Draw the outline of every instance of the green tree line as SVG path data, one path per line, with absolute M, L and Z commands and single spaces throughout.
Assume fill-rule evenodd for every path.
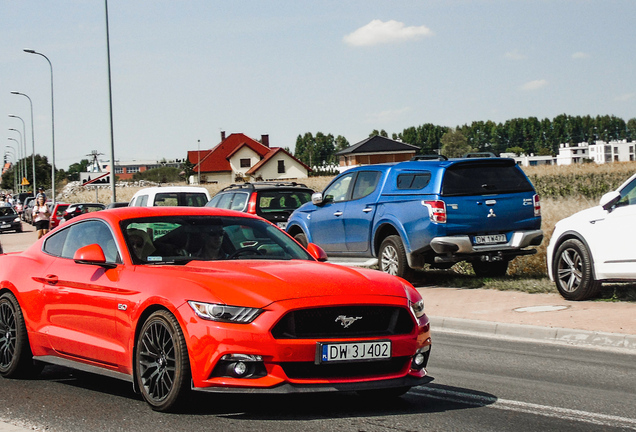
M 557 155 L 560 144 L 576 144 L 582 142 L 624 140 L 631 141 L 636 140 L 636 117 L 626 121 L 613 115 L 597 116 L 573 116 L 562 114 L 552 119 L 547 118 L 540 120 L 534 117 L 512 119 L 502 123 L 490 121 L 476 121 L 455 128 L 428 123 L 418 126 L 411 126 L 398 133 L 391 133 L 391 139 L 418 146 L 418 154 L 440 153 L 449 156 L 458 156 L 469 151 L 482 152 L 491 152 L 497 155 L 509 151 L 520 153 L 540 155 Z M 298 136 L 294 155 L 309 166 L 319 166 L 337 163 L 336 152 L 350 145 L 342 135 L 336 138 L 331 134 L 326 135 L 319 131 L 314 137 L 311 133 Z M 373 130 L 370 135 L 390 136 L 385 130 Z

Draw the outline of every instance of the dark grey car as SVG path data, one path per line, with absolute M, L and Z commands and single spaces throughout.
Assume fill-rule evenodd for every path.
M 22 232 L 22 225 L 20 217 L 18 213 L 11 207 L 0 207 L 0 232 L 11 231 Z

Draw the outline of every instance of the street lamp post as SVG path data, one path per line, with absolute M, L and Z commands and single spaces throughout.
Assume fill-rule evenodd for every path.
M 22 167 L 20 163 L 20 162 L 23 158 L 21 150 L 21 144 L 17 139 L 9 137 L 8 140 L 12 140 L 15 141 L 17 146 L 18 150 L 15 154 L 17 159 L 16 163 L 18 171 L 18 175 L 21 180 L 22 176 Z M 21 181 L 19 185 L 20 187 L 21 185 Z M 18 189 L 21 191 L 21 188 Z
M 23 93 L 16 91 L 11 91 L 11 94 L 20 95 L 25 97 L 29 100 L 30 106 L 31 119 L 32 133 L 31 135 L 32 139 L 32 176 L 34 196 L 37 190 L 36 185 L 36 175 L 35 158 L 34 135 L 34 126 L 33 109 L 33 105 L 31 100 L 29 96 Z
M 17 129 L 13 128 L 9 128 L 10 131 L 14 131 L 18 133 L 20 136 L 20 143 L 21 147 L 20 149 L 22 153 L 22 161 L 21 159 L 22 165 L 22 174 L 21 179 L 26 178 L 27 174 L 26 151 L 26 135 L 25 135 Z M 25 184 L 23 190 L 24 191 L 27 189 Z
M 23 119 L 19 116 L 11 114 L 9 114 L 10 119 L 11 118 L 15 118 L 19 119 L 22 123 L 23 127 L 23 135 L 22 133 L 23 140 L 24 152 L 25 156 L 24 163 L 24 174 L 26 178 L 28 176 L 27 155 L 27 146 L 26 141 L 27 139 L 25 123 Z
M 35 51 L 31 49 L 24 49 L 24 52 L 38 55 L 46 59 L 50 67 L 51 81 L 51 112 L 52 134 L 52 174 L 51 178 L 52 198 L 51 196 L 53 207 L 56 201 L 55 188 L 55 140 L 54 117 L 54 112 L 53 71 L 52 65 L 50 61 L 47 56 L 41 53 Z
M 15 153 L 15 149 L 11 146 L 9 145 L 4 146 L 13 150 L 13 154 L 11 153 L 7 150 L 5 150 L 5 155 L 8 154 L 12 155 L 14 159 L 13 169 L 14 175 L 14 188 L 13 186 L 14 193 L 19 193 L 19 191 L 17 188 L 17 173 L 16 171 L 17 157 Z

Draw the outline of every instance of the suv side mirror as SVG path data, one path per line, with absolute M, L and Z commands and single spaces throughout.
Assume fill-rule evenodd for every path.
M 313 204 L 318 206 L 322 204 L 323 204 L 323 196 L 321 192 L 315 192 L 317 193 L 313 193 L 311 199 Z
M 612 208 L 620 199 L 621 197 L 619 192 L 617 191 L 612 191 L 607 193 L 602 196 L 599 203 L 602 207 L 604 210 L 608 210 Z

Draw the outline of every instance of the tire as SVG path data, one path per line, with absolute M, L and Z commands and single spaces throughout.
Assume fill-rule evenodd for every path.
M 358 395 L 364 398 L 369 398 L 377 401 L 381 401 L 381 399 L 387 399 L 396 398 L 401 396 L 405 394 L 410 390 L 411 386 L 405 386 L 403 387 L 389 388 L 357 391 Z
M 294 239 L 304 247 L 306 248 L 308 245 L 308 241 L 306 235 L 303 233 L 299 233 L 294 236 Z
M 24 318 L 20 306 L 13 294 L 9 293 L 5 293 L 0 298 L 0 375 L 7 378 L 22 378 L 34 376 L 41 370 L 41 367 L 37 367 L 34 363 L 27 332 Z
M 487 262 L 481 261 L 474 261 L 471 263 L 476 276 L 481 277 L 498 277 L 505 276 L 508 268 L 509 261 L 505 260 L 500 261 Z
M 186 343 L 183 333 L 176 318 L 167 311 L 161 310 L 152 314 L 144 324 L 137 338 L 135 354 L 135 372 L 137 383 L 143 397 L 153 410 L 164 412 L 174 412 L 182 405 L 189 392 L 191 377 L 190 367 Z
M 565 299 L 576 301 L 586 300 L 597 295 L 602 284 L 593 279 L 592 262 L 590 254 L 583 242 L 577 239 L 569 239 L 564 242 L 558 247 L 554 257 L 553 276 L 558 290 Z
M 408 265 L 405 249 L 400 237 L 397 235 L 392 235 L 385 238 L 382 242 L 378 253 L 379 259 L 379 266 L 380 270 L 386 273 L 404 278 L 408 280 L 413 277 L 413 271 Z

